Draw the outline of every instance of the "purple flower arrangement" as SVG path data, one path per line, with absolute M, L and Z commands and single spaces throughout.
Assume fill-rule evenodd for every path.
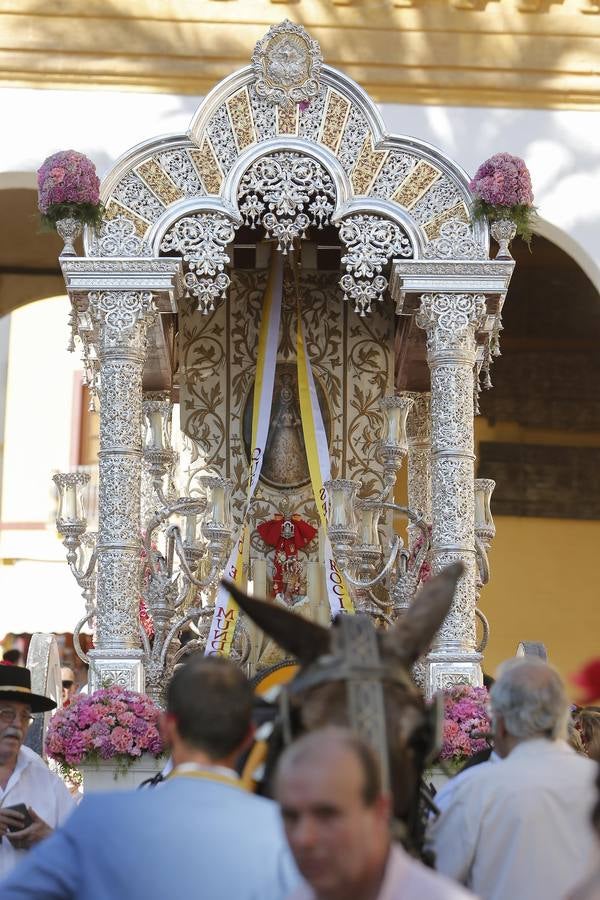
M 507 153 L 497 153 L 480 165 L 469 186 L 474 196 L 473 212 L 476 219 L 492 221 L 503 219 L 512 220 L 517 228 L 517 233 L 529 244 L 531 240 L 533 219 L 535 211 L 530 173 L 524 161 L 520 158 Z
M 102 217 L 103 208 L 100 202 L 100 182 L 93 162 L 83 154 L 72 150 L 59 152 L 47 158 L 37 172 L 38 190 L 38 207 L 40 211 L 42 222 L 45 226 L 53 228 L 59 219 L 71 217 L 83 223 L 98 226 Z
M 464 684 L 451 689 L 445 693 L 445 711 L 442 749 L 439 757 L 452 765 L 460 765 L 469 757 L 487 748 L 489 743 L 483 735 L 491 734 L 491 722 L 487 708 L 488 694 L 486 688 L 477 688 Z
M 51 720 L 46 737 L 46 753 L 57 762 L 65 774 L 80 764 L 115 759 L 124 770 L 145 752 L 158 757 L 164 752 L 158 729 L 159 709 L 147 696 L 116 686 L 100 689 L 90 695 L 78 694 L 69 705 L 57 711 Z

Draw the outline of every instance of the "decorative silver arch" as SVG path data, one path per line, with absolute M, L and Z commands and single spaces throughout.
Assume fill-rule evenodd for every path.
M 336 70 L 322 65 L 318 45 L 302 28 L 287 21 L 271 29 L 256 46 L 251 65 L 225 79 L 204 99 L 192 120 L 188 134 L 163 137 L 140 144 L 122 157 L 105 179 L 102 192 L 106 215 L 102 236 L 112 247 L 123 228 L 122 219 L 130 220 L 138 238 L 151 246 L 156 256 L 175 246 L 166 236 L 178 220 L 191 216 L 199 229 L 201 219 L 206 218 L 206 230 L 213 230 L 218 215 L 222 234 L 242 223 L 263 225 L 284 253 L 311 225 L 336 224 L 343 234 L 355 233 L 358 217 L 369 231 L 362 236 L 362 243 L 373 245 L 372 229 L 390 238 L 385 262 L 397 256 L 423 257 L 447 220 L 463 221 L 485 257 L 488 250 L 487 227 L 471 222 L 468 177 L 458 165 L 428 143 L 387 133 L 375 104 L 354 81 Z M 363 275 L 360 285 L 350 283 L 357 277 L 352 267 L 346 270 L 344 291 L 363 315 L 374 298 L 380 299 L 387 284 L 378 263 L 370 276 Z M 203 308 L 209 309 L 216 296 L 222 295 L 226 277 L 218 264 L 212 277 L 205 273 L 200 287 L 188 278 Z M 120 248 L 128 257 L 133 246 L 130 229 Z M 86 252 L 98 256 L 99 246 L 88 238 Z M 257 175 L 261 171 L 276 180 L 269 186 Z M 206 284 L 209 277 L 219 278 L 219 288 Z M 356 256 L 356 241 L 346 258 Z M 191 273 L 192 261 L 201 258 L 188 252 Z M 289 188 L 296 181 L 296 202 Z M 308 199 L 300 203 L 298 191 Z

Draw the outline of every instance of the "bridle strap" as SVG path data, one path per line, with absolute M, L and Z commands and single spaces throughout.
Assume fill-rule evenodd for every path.
M 376 632 L 371 622 L 366 616 L 357 615 L 342 617 L 334 630 L 333 641 L 333 649 L 344 661 L 348 676 L 346 680 L 349 716 L 352 727 L 376 752 L 380 761 L 383 790 L 387 792 L 390 788 L 389 750 L 388 746 L 383 686 L 381 676 L 382 668 Z M 373 673 L 369 678 L 368 671 Z

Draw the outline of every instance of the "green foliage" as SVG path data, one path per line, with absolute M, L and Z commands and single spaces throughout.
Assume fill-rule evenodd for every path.
M 53 204 L 49 206 L 47 213 L 41 215 L 41 221 L 42 225 L 45 230 L 55 230 L 57 221 L 68 217 L 75 218 L 83 224 L 92 226 L 94 229 L 98 229 L 101 224 L 104 212 L 104 206 L 101 204 L 95 205 L 88 203 L 62 203 L 58 204 Z
M 516 233 L 530 248 L 536 217 L 536 207 L 524 204 L 509 206 L 492 205 L 478 197 L 473 200 L 472 212 L 474 220 L 491 222 L 506 219 L 512 220 L 517 229 Z

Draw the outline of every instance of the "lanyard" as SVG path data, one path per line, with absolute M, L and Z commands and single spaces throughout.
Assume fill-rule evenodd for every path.
M 212 770 L 207 768 L 187 769 L 182 770 L 175 768 L 167 775 L 165 780 L 169 780 L 176 777 L 180 777 L 200 779 L 228 785 L 243 790 L 247 790 L 238 777 L 221 772 Z

